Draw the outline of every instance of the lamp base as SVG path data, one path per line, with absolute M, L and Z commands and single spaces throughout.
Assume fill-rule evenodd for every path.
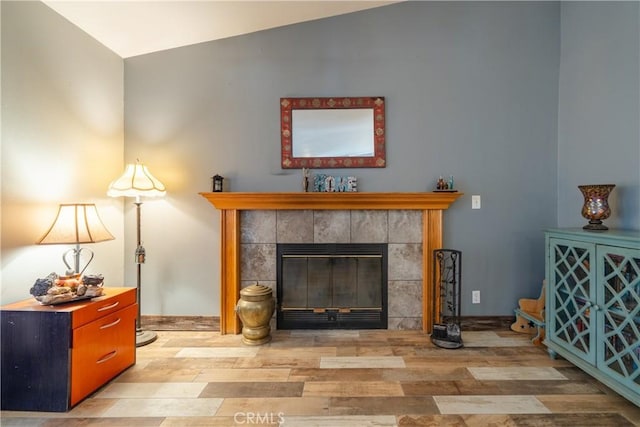
M 136 332 L 136 347 L 139 347 L 144 346 L 153 342 L 157 339 L 157 334 L 153 331 L 146 331 L 140 330 Z

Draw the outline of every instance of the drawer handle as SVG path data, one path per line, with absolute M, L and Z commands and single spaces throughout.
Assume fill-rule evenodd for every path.
M 117 352 L 117 350 L 115 350 L 102 357 L 101 359 L 97 360 L 96 364 L 100 364 L 105 362 L 111 359 L 116 356 Z
M 116 301 L 116 302 L 110 305 L 101 307 L 102 308 L 97 309 L 98 312 L 105 311 L 105 310 L 109 310 L 119 305 L 119 301 Z
M 121 318 L 119 318 L 115 320 L 115 321 L 105 325 L 101 326 L 100 329 L 106 329 L 116 325 L 121 322 Z

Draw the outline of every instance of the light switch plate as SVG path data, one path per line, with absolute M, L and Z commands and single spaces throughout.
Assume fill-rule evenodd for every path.
M 472 209 L 480 209 L 481 207 L 481 199 L 480 195 L 472 195 Z
M 472 292 L 472 304 L 479 304 L 480 302 L 480 292 L 479 290 L 475 290 L 473 291 Z

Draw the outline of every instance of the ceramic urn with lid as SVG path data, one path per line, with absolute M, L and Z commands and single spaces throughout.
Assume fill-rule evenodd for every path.
M 243 325 L 242 330 L 243 342 L 248 345 L 260 345 L 269 342 L 271 339 L 270 330 L 270 321 L 275 310 L 275 302 L 271 288 L 263 285 L 256 284 L 246 287 L 240 291 L 240 298 L 236 306 L 236 311 Z

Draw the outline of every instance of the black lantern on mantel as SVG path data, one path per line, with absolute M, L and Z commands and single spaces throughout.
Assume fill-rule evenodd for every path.
M 433 331 L 431 335 L 431 343 L 443 348 L 454 349 L 463 347 L 461 325 L 461 316 L 460 312 L 461 300 L 461 251 L 449 249 L 438 249 L 433 251 Z
M 224 177 L 221 176 L 217 174 L 216 175 L 212 177 L 213 183 L 213 192 L 222 192 L 223 190 L 223 183 Z

